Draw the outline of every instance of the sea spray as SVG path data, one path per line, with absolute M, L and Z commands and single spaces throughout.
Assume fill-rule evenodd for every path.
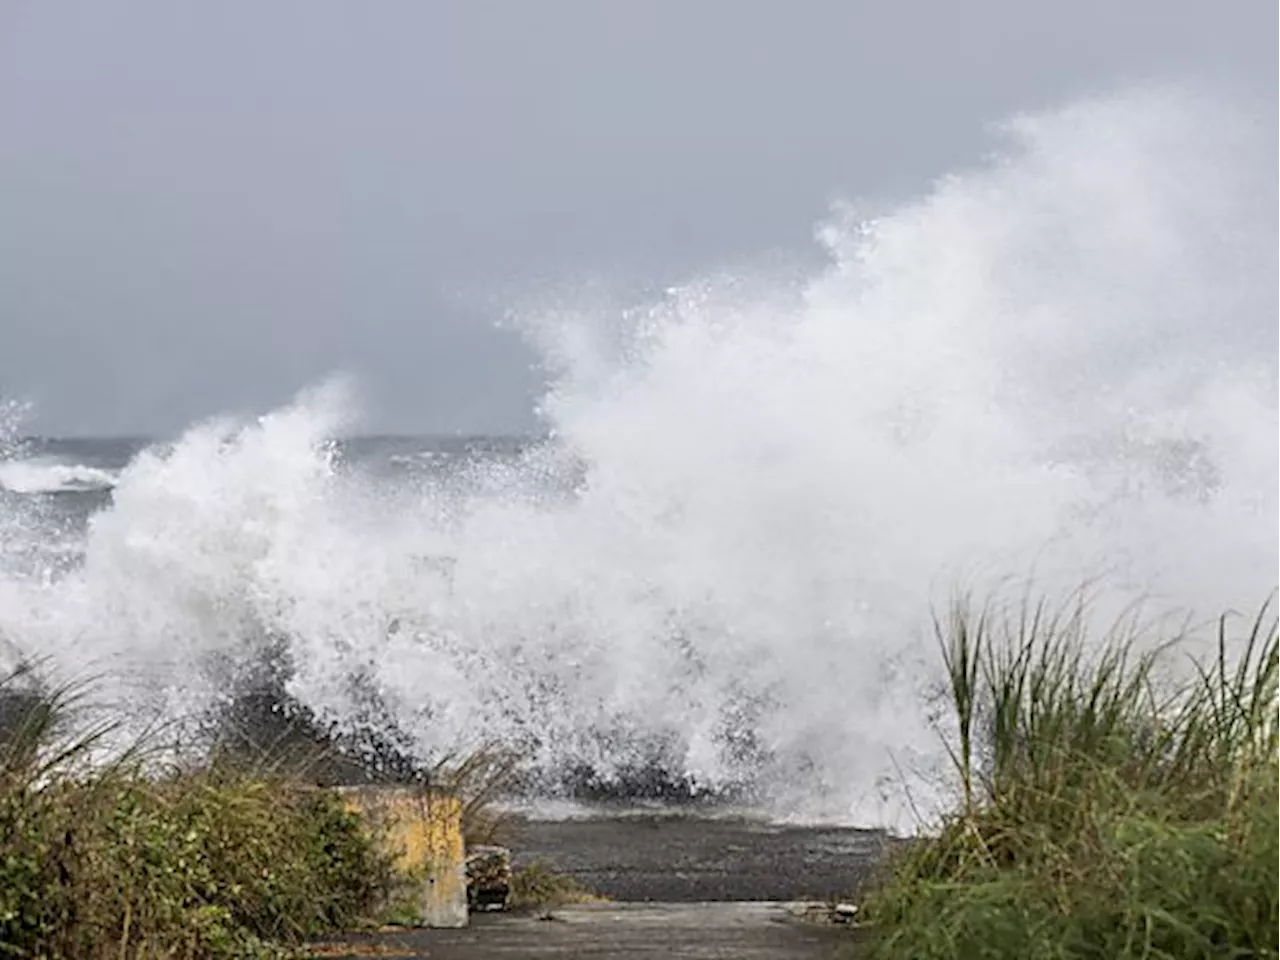
M 371 705 L 424 759 L 489 740 L 517 746 L 543 790 L 584 775 L 604 783 L 652 767 L 701 789 L 735 792 L 774 812 L 901 826 L 937 805 L 947 761 L 929 705 L 939 671 L 928 614 L 958 584 L 984 589 L 1013 574 L 1054 593 L 1097 577 L 1100 616 L 1141 595 L 1155 611 L 1253 607 L 1274 585 L 1277 567 L 1276 240 L 1266 142 L 1232 107 L 1177 90 L 1143 90 L 1011 121 L 988 165 L 941 180 L 928 195 L 870 221 L 845 208 L 818 232 L 828 263 L 803 280 L 761 293 L 757 279 L 726 274 L 677 287 L 653 304 L 612 314 L 555 311 L 519 316 L 554 373 L 541 407 L 550 437 L 500 459 L 478 459 L 437 480 L 399 481 L 344 461 L 334 441 L 353 428 L 351 396 L 324 388 L 254 422 L 199 424 L 170 447 L 141 455 L 118 476 L 112 504 L 91 521 L 78 568 L 54 578 L 14 574 L 0 582 L 0 632 L 66 670 L 100 673 L 115 699 L 152 716 L 190 715 L 216 707 L 243 668 L 272 651 L 286 660 L 285 693 L 326 722 L 358 727 Z

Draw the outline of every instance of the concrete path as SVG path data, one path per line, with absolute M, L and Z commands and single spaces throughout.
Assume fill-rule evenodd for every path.
M 532 821 L 514 825 L 509 841 L 517 868 L 539 859 L 557 872 L 570 875 L 592 891 L 616 901 L 787 901 L 847 898 L 859 888 L 892 842 L 880 833 L 847 828 L 782 826 L 743 819 L 704 818 L 667 814 L 618 816 L 551 822 Z
M 508 838 L 517 868 L 537 860 L 615 902 L 555 908 L 546 920 L 535 914 L 475 914 L 467 929 L 400 931 L 345 938 L 322 955 L 332 957 L 398 956 L 436 960 L 502 960 L 506 958 L 612 960 L 733 958 L 737 960 L 829 960 L 850 947 L 854 935 L 849 928 L 801 918 L 795 902 L 845 899 L 857 890 L 892 841 L 874 832 L 824 827 L 786 827 L 753 820 L 631 813 L 550 822 L 530 821 L 515 824 Z
M 641 960 L 659 957 L 670 960 L 836 960 L 853 942 L 848 929 L 812 923 L 797 918 L 786 904 L 761 902 L 743 903 L 713 903 L 648 904 L 632 903 L 578 905 L 554 909 L 549 917 L 485 914 L 473 917 L 469 928 L 458 930 L 419 930 L 350 937 L 324 951 L 322 956 L 351 958 L 377 956 L 453 960 L 553 960 Z

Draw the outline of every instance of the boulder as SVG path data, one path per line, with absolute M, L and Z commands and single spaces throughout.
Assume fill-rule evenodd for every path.
M 469 908 L 474 911 L 505 910 L 511 892 L 511 853 L 506 847 L 491 845 L 475 845 L 467 848 L 466 855 L 467 900 Z

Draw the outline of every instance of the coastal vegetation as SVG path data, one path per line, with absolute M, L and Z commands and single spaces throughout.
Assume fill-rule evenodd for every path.
M 859 957 L 911 960 L 990 958 L 1016 960 L 1255 958 L 1277 956 L 1277 628 L 1273 602 L 1252 619 L 1224 617 L 1217 623 L 1213 653 L 1193 659 L 1179 640 L 1152 645 L 1146 632 L 1122 627 L 1096 644 L 1087 637 L 1082 605 L 1053 610 L 1044 604 L 1025 604 L 1011 612 L 961 601 L 935 626 L 949 677 L 950 751 L 960 790 L 955 810 L 898 855 L 862 903 Z
M 214 760 L 194 769 L 158 766 L 140 747 L 101 755 L 114 728 L 73 726 L 79 699 L 76 690 L 31 687 L 29 671 L 19 670 L 0 680 L 7 711 L 0 728 L 0 956 L 58 959 L 272 957 L 318 934 L 359 924 L 389 899 L 395 886 L 390 861 L 373 835 L 337 793 L 313 786 L 285 771 Z

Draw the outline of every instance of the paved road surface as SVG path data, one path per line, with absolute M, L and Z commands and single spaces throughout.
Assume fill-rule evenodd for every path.
M 517 868 L 539 859 L 557 871 L 572 876 L 593 891 L 617 901 L 664 901 L 669 902 L 755 900 L 785 901 L 847 897 L 858 888 L 889 842 L 882 834 L 845 828 L 780 826 L 745 820 L 711 819 L 669 815 L 634 815 L 621 817 L 551 822 L 529 822 L 517 825 L 510 840 Z
M 402 931 L 346 939 L 355 949 L 350 953 L 332 952 L 327 956 L 394 956 L 448 960 L 528 958 L 532 960 L 638 960 L 661 957 L 665 960 L 829 960 L 851 942 L 849 929 L 799 919 L 789 902 L 847 897 L 860 886 L 890 841 L 876 833 L 839 828 L 787 827 L 747 820 L 635 814 L 551 822 L 529 821 L 516 825 L 509 839 L 517 868 L 538 860 L 616 902 L 556 908 L 546 920 L 535 915 L 479 914 L 465 930 Z
M 347 938 L 351 953 L 326 952 L 327 957 L 410 957 L 426 960 L 637 960 L 660 957 L 669 960 L 835 960 L 852 943 L 849 930 L 795 920 L 781 903 L 721 903 L 697 904 L 609 904 L 566 907 L 552 911 L 552 919 L 497 914 L 477 915 L 467 929 L 407 931 Z

